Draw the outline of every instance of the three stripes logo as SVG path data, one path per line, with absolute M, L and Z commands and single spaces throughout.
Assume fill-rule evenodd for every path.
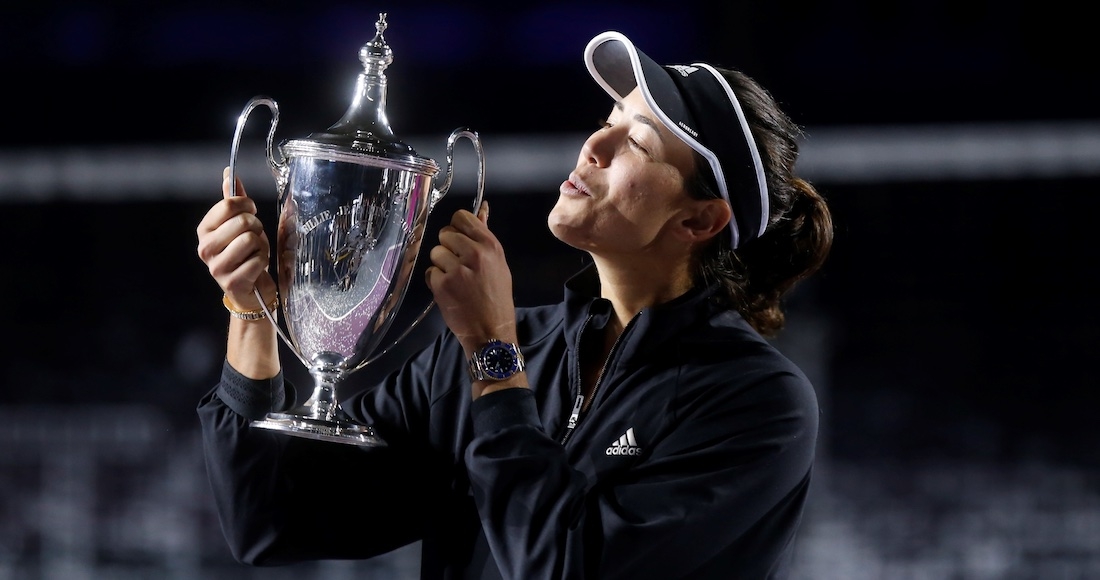
M 686 77 L 700 69 L 698 67 L 687 65 L 669 65 L 665 67 L 672 70 L 673 70 Z
M 606 449 L 605 454 L 610 456 L 619 455 L 623 455 L 636 456 L 641 454 L 642 449 L 637 443 L 634 432 L 633 427 L 631 427 Z

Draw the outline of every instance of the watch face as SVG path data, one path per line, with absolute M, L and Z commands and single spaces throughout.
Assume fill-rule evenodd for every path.
M 482 368 L 486 375 L 495 379 L 503 379 L 515 374 L 518 370 L 517 358 L 516 353 L 510 346 L 505 344 L 494 344 L 489 346 L 485 349 L 481 358 Z

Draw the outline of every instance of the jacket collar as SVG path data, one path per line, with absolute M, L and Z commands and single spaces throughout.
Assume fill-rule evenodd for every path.
M 629 325 L 621 340 L 618 361 L 627 362 L 636 357 L 651 355 L 655 350 L 682 333 L 688 327 L 704 323 L 719 310 L 710 298 L 716 293 L 717 285 L 703 287 L 697 286 L 671 301 L 642 310 Z M 611 309 L 609 301 L 600 297 L 600 284 L 597 271 L 592 263 L 565 282 L 565 315 L 566 339 L 571 352 L 575 352 L 583 324 L 591 315 L 594 327 L 602 326 L 610 315 Z

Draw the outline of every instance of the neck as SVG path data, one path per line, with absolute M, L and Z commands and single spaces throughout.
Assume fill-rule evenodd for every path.
M 672 264 L 638 263 L 623 264 L 593 256 L 601 284 L 601 296 L 610 301 L 613 307 L 617 323 L 616 328 L 620 331 L 641 310 L 670 301 L 684 294 L 693 287 L 693 277 L 687 262 L 681 261 Z

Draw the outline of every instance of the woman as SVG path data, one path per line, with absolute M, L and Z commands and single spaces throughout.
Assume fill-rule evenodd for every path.
M 307 559 L 366 558 L 421 540 L 423 578 L 784 578 L 811 479 L 818 420 L 815 392 L 803 373 L 765 340 L 784 326 L 780 300 L 793 285 L 819 268 L 832 244 L 831 221 L 824 201 L 808 183 L 794 176 L 797 129 L 763 89 L 743 74 L 702 65 L 659 67 L 621 34 L 608 31 L 589 42 L 584 58 L 593 78 L 616 100 L 607 121 L 586 141 L 547 221 L 555 237 L 590 254 L 593 263 L 569 281 L 561 304 L 515 309 L 509 267 L 488 222 L 488 211 L 457 211 L 432 250 L 425 278 L 448 329 L 395 373 L 342 403 L 351 417 L 374 426 L 388 447 L 367 450 L 252 430 L 248 422 L 293 405 L 294 390 L 282 380 L 275 332 L 268 321 L 232 318 L 223 380 L 199 404 L 211 480 L 226 536 L 237 560 L 256 565 L 275 565 Z M 252 287 L 271 300 L 276 290 L 266 270 L 270 252 L 253 203 L 244 195 L 230 197 L 227 180 L 224 197 L 198 225 L 198 251 L 233 309 L 260 309 Z

